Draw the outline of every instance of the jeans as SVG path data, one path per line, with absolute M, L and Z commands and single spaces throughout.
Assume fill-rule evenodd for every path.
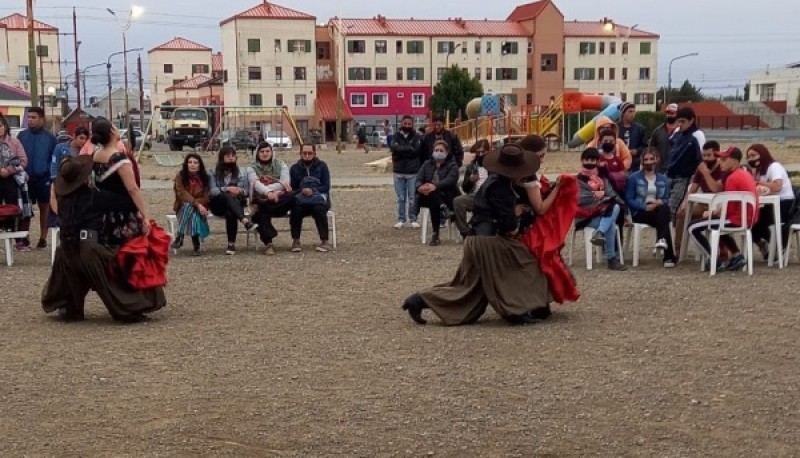
M 607 216 L 598 216 L 592 219 L 587 226 L 595 229 L 604 235 L 605 241 L 604 249 L 607 260 L 617 259 L 616 234 L 617 228 L 616 221 L 620 211 L 619 205 L 614 204 L 609 215 Z
M 394 184 L 395 192 L 397 197 L 398 215 L 397 222 L 406 223 L 406 215 L 408 212 L 408 219 L 411 223 L 416 221 L 416 212 L 414 208 L 414 202 L 416 191 L 416 174 L 394 174 Z

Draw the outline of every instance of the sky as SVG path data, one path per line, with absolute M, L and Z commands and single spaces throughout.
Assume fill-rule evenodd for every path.
M 666 85 L 669 61 L 676 56 L 696 52 L 700 55 L 676 61 L 672 69 L 673 88 L 688 79 L 708 95 L 734 95 L 741 90 L 752 72 L 800 61 L 800 28 L 796 26 L 798 0 L 673 0 L 667 1 L 637 0 L 555 0 L 566 20 L 599 20 L 607 16 L 622 25 L 638 25 L 638 29 L 659 34 L 658 86 Z M 146 51 L 176 36 L 182 36 L 211 47 L 216 51 L 221 50 L 220 21 L 257 5 L 262 0 L 137 0 L 133 3 L 127 0 L 35 0 L 35 17 L 68 33 L 72 30 L 71 10 L 74 5 L 77 12 L 81 67 L 106 62 L 108 55 L 122 49 L 121 35 L 116 21 L 104 8 L 110 7 L 125 17 L 132 4 L 144 7 L 144 15 L 133 24 L 128 34 L 128 48 L 145 48 L 141 54 L 147 76 Z M 367 0 L 284 0 L 275 3 L 314 15 L 321 24 L 341 12 L 343 17 L 371 18 L 379 14 L 389 18 L 426 18 L 505 19 L 522 0 L 467 1 L 463 0 L 403 0 L 393 1 Z M 87 80 L 89 95 L 102 94 L 106 81 L 104 67 L 88 71 Z M 25 14 L 25 0 L 4 0 L 0 5 L 0 16 L 18 12 Z M 120 56 L 113 59 L 112 79 L 116 87 L 123 85 L 122 61 Z M 61 36 L 62 60 L 75 61 L 70 36 Z M 74 62 L 61 72 L 66 75 L 74 72 Z M 137 53 L 131 53 L 129 65 L 132 72 Z M 130 84 L 135 84 L 135 77 L 129 77 Z

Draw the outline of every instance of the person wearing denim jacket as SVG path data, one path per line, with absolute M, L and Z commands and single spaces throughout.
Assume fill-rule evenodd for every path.
M 656 229 L 657 233 L 656 249 L 663 251 L 663 266 L 670 268 L 675 266 L 675 258 L 670 223 L 669 190 L 666 174 L 657 173 L 658 155 L 656 148 L 648 148 L 641 157 L 642 169 L 630 175 L 627 182 L 625 196 L 625 202 L 630 211 L 634 223 L 645 224 Z
M 226 255 L 234 255 L 236 251 L 235 243 L 238 230 L 238 222 L 242 223 L 247 231 L 253 228 L 253 224 L 244 212 L 249 195 L 250 183 L 257 180 L 255 171 L 251 167 L 239 168 L 236 162 L 237 158 L 235 148 L 228 146 L 224 146 L 219 150 L 217 166 L 210 173 L 210 192 L 211 198 L 209 208 L 214 216 L 225 217 L 228 242 Z

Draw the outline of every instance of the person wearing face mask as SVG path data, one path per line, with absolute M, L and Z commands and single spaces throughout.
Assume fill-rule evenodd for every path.
M 651 136 L 649 146 L 657 149 L 659 157 L 658 173 L 666 173 L 666 167 L 669 161 L 670 146 L 669 142 L 670 138 L 674 132 L 677 124 L 677 119 L 676 115 L 678 108 L 677 104 L 673 103 L 666 106 L 664 110 L 666 116 L 665 122 L 655 128 Z
M 766 146 L 762 144 L 753 144 L 747 151 L 747 162 L 752 170 L 761 195 L 778 195 L 780 202 L 780 217 L 785 226 L 780 229 L 783 235 L 783 246 L 786 246 L 789 230 L 786 224 L 790 219 L 790 213 L 794 205 L 795 195 L 793 191 L 790 179 L 784 166 L 775 160 Z M 768 256 L 770 236 L 770 227 L 775 224 L 775 219 L 772 206 L 768 205 L 761 209 L 760 217 L 752 229 L 753 240 L 759 247 L 765 260 Z
M 421 165 L 420 148 L 422 136 L 413 128 L 413 116 L 406 115 L 402 117 L 400 133 L 395 135 L 390 148 L 392 159 L 394 186 L 397 199 L 397 221 L 394 226 L 397 230 L 403 227 L 407 218 L 412 228 L 419 228 L 416 218 L 415 204 L 416 184 L 416 177 Z
M 230 146 L 223 146 L 219 151 L 217 164 L 211 174 L 210 188 L 211 192 L 210 210 L 214 215 L 225 218 L 228 242 L 226 252 L 227 256 L 236 254 L 236 239 L 238 231 L 238 222 L 241 222 L 247 231 L 253 228 L 253 223 L 244 213 L 251 183 L 257 180 L 255 172 L 249 167 L 240 169 L 237 163 L 236 150 Z
M 432 157 L 421 166 L 416 178 L 418 207 L 427 207 L 430 211 L 433 230 L 430 246 L 440 246 L 439 230 L 446 218 L 448 210 L 453 208 L 453 201 L 457 193 L 458 167 L 454 161 L 448 159 L 448 143 L 444 141 L 437 141 L 433 146 Z
M 632 161 L 632 157 L 628 148 L 623 140 L 619 138 L 618 125 L 609 118 L 601 115 L 597 120 L 594 138 L 587 144 L 587 147 L 595 148 L 602 152 L 602 145 L 603 133 L 610 131 L 615 138 L 613 142 L 613 153 L 623 162 L 623 170 L 627 171 L 631 167 Z
M 480 188 L 485 182 L 488 177 L 488 172 L 483 165 L 483 161 L 486 155 L 491 149 L 489 142 L 485 139 L 481 139 L 473 145 L 470 151 L 474 156 L 474 160 L 465 168 L 465 172 L 462 183 L 462 190 L 465 194 L 455 198 L 453 204 L 454 215 L 456 224 L 463 238 L 469 234 L 469 225 L 467 219 L 467 213 L 473 212 L 475 195 Z
M 439 115 L 433 118 L 432 130 L 424 135 L 421 142 L 421 159 L 423 162 L 431 158 L 436 141 L 444 141 L 447 145 L 449 154 L 448 161 L 454 161 L 459 168 L 462 166 L 464 157 L 464 150 L 460 139 L 450 131 L 445 129 L 444 125 L 445 119 L 443 116 Z
M 329 241 L 329 230 L 327 214 L 331 207 L 330 191 L 331 187 L 330 171 L 326 163 L 317 157 L 316 146 L 312 144 L 303 144 L 300 148 L 300 160 L 291 166 L 290 170 L 291 188 L 295 196 L 295 202 L 290 214 L 290 230 L 293 241 L 291 251 L 296 253 L 303 251 L 300 239 L 304 217 L 311 216 L 314 220 L 321 243 L 315 247 L 316 251 L 326 253 L 335 249 Z
M 625 265 L 620 262 L 617 255 L 616 233 L 617 229 L 616 221 L 622 209 L 619 197 L 608 180 L 602 177 L 598 170 L 598 163 L 600 159 L 600 154 L 596 148 L 590 147 L 583 151 L 581 158 L 582 167 L 577 176 L 579 190 L 578 195 L 578 209 L 576 214 L 575 231 L 588 227 L 596 229 L 590 243 L 604 247 L 609 270 L 623 271 L 627 269 Z
M 668 204 L 668 192 L 666 176 L 657 172 L 658 157 L 656 148 L 648 148 L 641 157 L 642 165 L 642 170 L 630 175 L 626 186 L 625 201 L 631 212 L 633 222 L 650 226 L 655 228 L 657 232 L 656 248 L 663 251 L 663 266 L 667 268 L 675 267 L 676 259 L 673 248 L 673 244 L 670 227 L 670 216 Z
M 617 142 L 617 138 L 614 132 L 609 129 L 605 129 L 600 134 L 600 158 L 598 162 L 598 167 L 602 176 L 608 179 L 616 192 L 620 195 L 624 193 L 627 178 L 625 165 L 620 157 L 616 154 Z

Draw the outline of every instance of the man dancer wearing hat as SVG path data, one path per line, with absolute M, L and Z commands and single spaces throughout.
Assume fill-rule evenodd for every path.
M 666 116 L 665 121 L 654 130 L 652 134 L 649 146 L 657 148 L 659 155 L 658 173 L 666 173 L 666 168 L 669 161 L 669 157 L 670 149 L 669 140 L 675 130 L 677 123 L 677 116 L 678 104 L 673 103 L 666 106 L 665 111 Z
M 462 262 L 452 281 L 428 288 L 407 298 L 402 307 L 417 324 L 427 324 L 421 313 L 425 308 L 431 309 L 445 325 L 459 325 L 475 323 L 484 313 L 488 304 L 508 322 L 517 324 L 535 322 L 539 317 L 538 311 L 547 307 L 549 297 L 546 278 L 540 271 L 539 263 L 526 246 L 517 240 L 519 220 L 515 212 L 516 197 L 512 187 L 513 181 L 535 174 L 541 163 L 535 152 L 524 151 L 518 145 L 510 144 L 488 154 L 482 164 L 492 174 L 476 194 L 470 236 L 465 239 Z

